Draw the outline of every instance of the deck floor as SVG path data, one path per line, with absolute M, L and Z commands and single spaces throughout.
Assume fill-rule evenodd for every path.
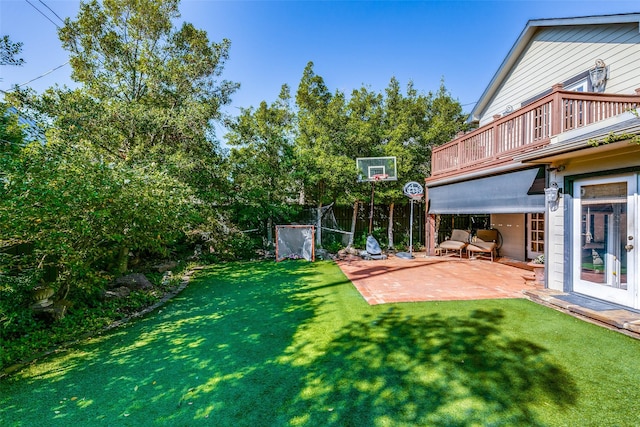
M 501 258 L 494 262 L 483 259 L 461 259 L 456 256 L 427 256 L 423 253 L 415 253 L 413 259 L 404 259 L 390 255 L 386 260 L 366 260 L 355 257 L 337 262 L 341 269 L 352 282 L 365 300 L 371 305 L 404 302 L 439 301 L 516 298 L 525 298 L 626 334 L 635 338 L 640 338 L 640 313 L 603 302 L 547 289 L 534 283 L 531 271 L 527 269 L 526 264 Z

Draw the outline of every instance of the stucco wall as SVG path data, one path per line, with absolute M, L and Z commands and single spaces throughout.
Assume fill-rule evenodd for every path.
M 503 243 L 500 249 L 500 256 L 522 261 L 525 261 L 525 252 L 526 248 L 525 241 L 525 214 L 492 214 L 490 219 L 491 223 L 491 227 L 496 229 L 501 233 Z

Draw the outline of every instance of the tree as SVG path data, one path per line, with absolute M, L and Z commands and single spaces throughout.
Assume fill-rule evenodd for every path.
M 210 43 L 205 32 L 186 22 L 176 29 L 172 23 L 179 18 L 178 0 L 162 1 L 105 0 L 102 4 L 94 0 L 82 4 L 76 20 L 67 19 L 59 32 L 63 47 L 70 52 L 73 79 L 83 85 L 75 90 L 54 88 L 39 97 L 22 94 L 22 101 L 30 101 L 28 105 L 48 115 L 61 141 L 88 143 L 114 161 L 135 161 L 152 158 L 164 164 L 169 159 L 183 179 L 203 190 L 210 190 L 211 179 L 191 181 L 196 177 L 215 175 L 216 166 L 221 160 L 218 143 L 214 138 L 212 122 L 221 119 L 221 106 L 230 103 L 230 95 L 238 88 L 237 84 L 220 79 L 231 42 Z
M 345 156 L 351 159 L 352 165 L 357 157 L 378 157 L 382 155 L 380 143 L 382 138 L 383 102 L 383 96 L 364 87 L 352 91 L 347 104 L 346 112 L 347 116 L 345 144 L 342 148 Z M 344 201 L 353 204 L 353 213 L 349 246 L 353 245 L 355 234 L 357 215 L 361 203 L 371 197 L 370 186 L 354 181 L 346 186 Z
M 267 242 L 273 243 L 272 228 L 275 221 L 288 221 L 296 208 L 296 196 L 299 191 L 295 178 L 293 145 L 295 124 L 295 116 L 291 109 L 290 102 L 291 98 L 288 86 L 283 85 L 278 99 L 269 106 L 264 100 L 257 109 L 243 109 L 240 116 L 229 123 L 230 133 L 226 135 L 228 144 L 232 146 L 230 155 L 231 173 L 234 190 L 234 216 L 238 222 L 252 228 L 256 226 L 264 232 Z
M 446 143 L 458 132 L 465 129 L 466 116 L 462 114 L 462 109 L 459 103 L 451 98 L 442 80 L 438 92 L 425 95 L 418 93 L 411 81 L 407 86 L 406 95 L 402 94 L 398 80 L 393 77 L 385 91 L 385 115 L 383 128 L 382 146 L 386 156 L 397 156 L 399 182 L 381 194 L 381 198 L 390 206 L 388 231 L 389 245 L 393 247 L 393 210 L 396 203 L 406 200 L 402 192 L 402 186 L 409 181 L 421 182 L 430 172 L 431 154 L 433 147 Z
M 12 42 L 8 35 L 3 35 L 5 36 L 0 37 L 0 66 L 8 65 L 19 66 L 23 65 L 24 61 L 22 58 L 18 58 L 17 55 L 19 55 L 22 49 L 22 42 Z
M 370 114 L 365 105 L 349 105 L 344 94 L 338 91 L 331 95 L 321 76 L 316 75 L 313 69 L 313 63 L 309 62 L 304 71 L 296 96 L 296 103 L 298 107 L 298 136 L 296 142 L 296 151 L 301 167 L 305 200 L 316 204 L 318 214 L 317 229 L 321 230 L 320 226 L 322 206 L 338 201 L 352 203 L 360 198 L 356 184 L 357 180 L 357 172 L 355 164 L 356 155 L 367 145 L 367 138 L 363 129 L 362 138 L 358 136 L 360 126 L 364 123 L 362 114 Z M 366 90 L 362 90 L 363 99 L 375 100 L 375 96 L 370 97 Z M 319 230 L 316 234 L 317 244 L 321 243 L 321 234 Z M 370 108 L 375 111 L 375 104 Z
M 186 22 L 176 29 L 173 23 L 179 18 L 178 1 L 134 0 L 94 0 L 82 3 L 76 20 L 68 19 L 58 33 L 64 48 L 69 51 L 73 79 L 81 85 L 76 89 L 53 87 L 40 96 L 29 90 L 13 93 L 10 98 L 18 106 L 41 114 L 47 129 L 46 143 L 30 145 L 20 152 L 4 188 L 1 234 L 35 242 L 42 256 L 60 266 L 69 283 L 92 283 L 87 277 L 102 269 L 110 273 L 126 271 L 130 251 L 164 256 L 176 242 L 195 231 L 209 229 L 218 233 L 224 216 L 213 208 L 227 185 L 219 145 L 214 138 L 212 122 L 221 118 L 221 107 L 227 103 L 237 84 L 219 79 L 228 56 L 229 40 L 210 44 L 205 32 Z

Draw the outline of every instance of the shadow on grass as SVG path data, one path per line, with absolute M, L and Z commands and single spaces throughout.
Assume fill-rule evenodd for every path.
M 112 425 L 191 425 L 197 421 L 223 426 L 333 425 L 340 426 L 407 425 L 539 425 L 531 409 L 539 404 L 572 405 L 577 395 L 572 379 L 546 355 L 546 350 L 525 340 L 510 338 L 500 331 L 504 315 L 498 311 L 476 311 L 470 316 L 405 316 L 400 308 L 383 311 L 367 306 L 335 265 L 328 263 L 251 263 L 222 265 L 211 269 L 159 312 L 63 354 L 56 355 L 22 373 L 0 383 L 0 419 L 2 425 L 86 425 L 100 421 Z
M 503 317 L 501 311 L 476 311 L 469 317 L 443 317 L 436 314 L 419 317 L 402 316 L 399 310 L 391 309 L 377 316 L 368 316 L 363 320 L 350 323 L 338 331 L 336 338 L 327 346 L 325 354 L 314 361 L 304 379 L 305 389 L 297 396 L 289 409 L 292 419 L 307 425 L 365 426 L 378 425 L 431 425 L 454 426 L 485 425 L 540 425 L 532 410 L 538 405 L 544 404 L 562 407 L 574 404 L 577 397 L 577 389 L 571 377 L 548 357 L 545 349 L 523 339 L 511 339 L 499 332 Z

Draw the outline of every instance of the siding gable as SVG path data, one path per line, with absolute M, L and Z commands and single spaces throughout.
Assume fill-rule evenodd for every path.
M 492 121 L 494 115 L 503 113 L 509 105 L 515 110 L 521 107 L 522 102 L 550 89 L 554 84 L 564 82 L 579 74 L 583 73 L 593 67 L 597 59 L 603 59 L 610 71 L 605 93 L 633 94 L 636 88 L 640 88 L 640 69 L 637 65 L 640 61 L 640 34 L 637 23 L 621 24 L 545 27 L 538 29 L 501 83 L 496 93 L 480 116 L 480 126 Z

